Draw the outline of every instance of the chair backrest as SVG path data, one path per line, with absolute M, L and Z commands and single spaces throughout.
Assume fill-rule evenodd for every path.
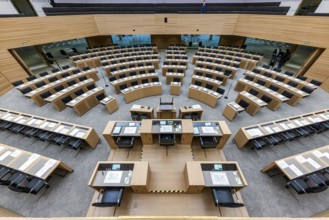
M 64 89 L 64 87 L 65 86 L 61 85 L 56 87 L 53 89 L 57 92 L 58 92 Z
M 260 73 L 260 70 L 255 68 L 254 70 L 253 68 L 253 72 L 256 73 Z
M 86 67 L 81 68 L 83 69 L 83 71 L 91 70 L 90 69 L 90 67 L 88 66 Z
M 87 80 L 87 77 L 85 76 L 83 76 L 78 79 L 81 81 Z
M 97 203 L 93 203 L 92 206 L 99 207 L 107 207 L 120 206 L 123 194 L 124 187 L 110 187 L 101 192 L 102 196 L 102 197 L 101 201 Z
M 230 188 L 224 187 L 214 187 L 213 189 L 212 187 L 212 192 L 213 198 L 215 205 L 216 206 L 232 208 L 239 207 L 243 207 L 244 205 L 245 204 L 235 202 L 233 196 L 232 191 Z
M 249 106 L 249 103 L 242 99 L 237 103 L 241 106 L 241 107 L 246 108 Z
M 297 78 L 304 81 L 307 80 L 307 77 L 303 76 L 297 76 Z
M 217 92 L 223 95 L 224 95 L 225 91 L 225 89 L 223 89 L 219 87 L 218 87 L 216 91 Z
M 68 65 L 66 65 L 62 67 L 63 70 L 68 69 L 71 67 Z
M 281 94 L 284 96 L 288 98 L 294 97 L 293 96 L 293 94 L 289 92 L 285 91 Z
M 143 79 L 141 80 L 142 84 L 148 83 L 149 82 L 148 79 Z
M 50 83 L 51 82 L 54 82 L 58 80 L 59 79 L 55 76 L 53 77 L 52 77 L 48 79 Z
M 274 91 L 278 91 L 279 89 L 279 87 L 272 85 L 270 85 L 269 88 L 270 89 Z
M 103 93 L 100 94 L 96 96 L 96 97 L 98 101 L 100 101 L 104 99 L 105 98 L 105 94 Z
M 256 96 L 260 93 L 256 90 L 251 88 L 249 91 L 249 93 L 255 96 Z
M 60 70 L 57 68 L 55 68 L 50 71 L 53 73 L 58 72 Z
M 133 86 L 138 85 L 138 81 L 132 81 L 130 82 L 131 86 Z
M 257 83 L 257 84 L 261 85 L 265 85 L 266 83 L 266 82 L 262 80 L 258 80 Z
M 71 72 L 74 74 L 80 73 L 80 70 L 79 69 L 75 69 Z
M 265 71 L 264 76 L 268 77 L 272 77 L 272 74 L 267 72 L 266 73 Z
M 309 88 L 305 86 L 301 88 L 301 90 L 309 94 L 310 94 L 315 90 L 310 88 Z
M 254 77 L 249 76 L 245 76 L 245 80 L 246 79 L 250 81 L 253 81 L 254 79 Z
M 210 84 L 206 84 L 206 88 L 210 90 L 212 90 L 214 86 Z
M 231 75 L 232 71 L 230 70 L 225 70 L 224 73 L 224 75 L 229 76 Z
M 67 83 L 68 86 L 72 86 L 72 85 L 76 84 L 76 81 L 74 80 L 72 80 L 68 82 Z
M 19 80 L 12 83 L 13 86 L 18 86 L 22 84 L 23 84 L 25 83 L 21 80 Z
M 263 65 L 263 68 L 270 69 L 272 67 L 269 65 Z
M 52 93 L 48 91 L 45 92 L 39 95 L 43 98 L 44 99 L 45 99 L 50 96 L 52 95 Z
M 269 103 L 272 101 L 272 98 L 269 97 L 265 95 L 264 94 L 261 98 L 264 102 Z
M 275 67 L 277 68 L 272 69 L 277 72 L 281 72 L 282 70 L 282 69 Z
M 297 85 L 299 84 L 293 81 L 289 81 L 287 84 L 291 86 L 295 87 L 299 86 Z
M 71 101 L 72 99 L 72 97 L 71 96 L 67 96 L 62 99 L 62 100 L 65 104 Z
M 84 94 L 84 91 L 81 89 L 78 90 L 73 93 L 77 96 L 81 96 L 80 95 Z
M 176 82 L 180 82 L 182 80 L 179 78 L 175 78 L 177 77 L 173 78 L 173 81 Z
M 281 82 L 283 82 L 285 78 L 280 76 L 278 76 L 274 79 Z
M 30 76 L 26 78 L 26 80 L 31 81 L 37 78 L 35 77 L 37 76 Z
M 90 84 L 92 85 L 88 85 L 87 88 L 88 90 L 92 90 L 92 89 L 96 88 L 94 84 Z
M 119 75 L 120 80 L 121 79 L 126 77 L 126 75 L 124 74 L 120 74 L 122 75 Z
M 321 86 L 322 82 L 318 81 L 313 79 L 314 80 L 312 80 L 309 82 L 317 86 Z
M 69 76 L 69 74 L 68 73 L 64 73 L 60 75 L 62 76 L 60 77 L 65 78 Z
M 120 90 L 126 89 L 127 87 L 127 85 L 125 84 L 123 84 L 119 86 Z
M 195 81 L 194 84 L 198 86 L 201 86 L 202 84 L 202 82 L 200 81 Z
M 42 77 L 50 74 L 47 73 L 49 72 L 43 72 L 38 74 Z
M 284 75 L 285 74 L 289 76 L 293 76 L 294 74 L 294 73 L 289 71 L 285 71 Z

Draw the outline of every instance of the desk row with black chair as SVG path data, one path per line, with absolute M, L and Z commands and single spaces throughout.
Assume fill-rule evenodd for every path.
M 218 47 L 220 48 L 199 48 L 199 51 L 202 52 L 213 52 L 223 54 L 223 55 L 226 54 L 233 56 L 243 57 L 244 58 L 251 59 L 259 61 L 262 57 L 261 55 L 253 54 L 240 51 L 236 51 L 230 50 L 226 48 L 222 48 Z
M 152 96 L 161 95 L 162 93 L 162 87 L 161 82 L 153 82 L 147 81 L 149 82 L 145 83 L 129 87 L 129 88 L 122 89 L 121 92 L 124 96 L 126 103 L 129 103 L 136 100 L 147 97 Z M 152 78 L 155 79 L 157 78 Z
M 309 136 L 315 134 L 319 134 L 329 129 L 329 109 L 313 112 L 291 117 L 249 126 L 240 128 L 236 135 L 235 134 L 234 140 L 238 147 L 240 149 L 250 144 L 253 149 L 259 150 L 269 146 L 274 146 L 285 142 L 292 141 L 299 138 Z
M 194 67 L 193 75 L 203 76 L 208 78 L 215 79 L 222 82 L 223 87 L 224 86 L 226 85 L 230 75 L 229 76 L 224 74 L 223 72 L 210 69 L 198 67 Z
M 159 60 L 146 60 L 144 61 L 139 61 L 127 62 L 118 64 L 110 65 L 103 66 L 103 68 L 108 76 L 114 72 L 116 72 L 120 70 L 132 69 L 133 68 L 149 66 L 154 66 L 155 70 L 157 68 Z M 154 65 L 155 64 L 157 65 Z
M 66 122 L 63 122 L 51 119 L 23 113 L 9 110 L 5 109 L 0 109 L 0 129 L 5 131 L 9 131 L 15 134 L 22 134 L 29 138 L 36 138 L 41 141 L 48 142 L 66 147 L 77 150 L 81 148 L 84 144 L 94 149 L 97 145 L 100 139 L 93 128 L 83 126 Z
M 237 51 L 243 52 L 245 50 L 243 48 L 239 48 L 230 46 L 225 46 L 219 45 L 217 48 L 221 50 Z
M 239 68 L 237 68 L 232 66 L 228 66 L 223 64 L 219 64 L 210 62 L 202 61 L 197 61 L 195 65 L 196 67 L 201 68 L 207 69 L 209 70 L 213 70 L 217 71 L 222 72 L 231 79 L 235 78 L 235 76 Z
M 329 185 L 329 145 L 322 147 L 314 149 L 281 159 L 272 162 L 262 169 L 261 171 L 265 173 L 265 172 L 272 176 L 280 174 L 283 174 L 287 181 L 287 185 L 297 192 L 298 194 L 315 193 L 321 192 L 327 189 Z
M 134 56 L 130 56 L 122 58 L 118 58 L 112 59 L 114 58 L 109 59 L 108 57 L 101 57 L 101 61 L 103 68 L 104 66 L 117 65 L 124 64 L 122 63 L 135 62 L 139 63 L 146 62 L 150 62 L 158 68 L 160 57 L 156 54 L 152 55 L 148 55 Z
M 147 66 L 135 67 L 121 70 L 113 71 L 112 72 L 107 69 L 105 69 L 106 74 L 109 78 L 110 81 L 113 81 L 117 79 L 122 79 L 126 77 L 132 76 L 149 73 L 155 73 L 155 69 L 153 65 L 151 65 Z
M 59 79 L 59 78 L 54 79 L 54 81 L 34 90 L 29 89 L 25 89 L 21 91 L 26 97 L 32 99 L 38 106 L 42 106 L 47 103 L 44 99 L 48 97 L 49 93 L 53 94 L 62 90 L 78 82 L 80 82 L 89 79 L 87 78 L 91 78 L 94 80 L 99 80 L 99 78 L 96 70 L 86 70 L 88 71 L 79 72 L 75 73 L 77 74 L 69 75 L 64 78 Z
M 32 79 L 25 82 L 24 82 L 21 80 L 14 82 L 13 84 L 16 88 L 17 89 L 21 91 L 27 88 L 31 89 L 32 90 L 39 88 L 46 84 L 53 82 L 56 78 L 56 80 L 59 78 L 64 78 L 70 75 L 76 74 L 77 73 L 81 71 L 74 67 L 72 67 L 61 71 L 58 70 L 60 69 L 55 69 L 58 71 L 53 72 L 50 74 L 47 72 L 39 73 L 40 77 L 33 76 L 29 78 Z
M 183 45 L 170 45 L 167 49 L 167 51 L 171 50 L 176 51 L 185 51 L 186 53 L 187 49 L 187 46 Z
M 197 61 L 204 61 L 212 63 L 223 64 L 228 66 L 232 66 L 238 68 L 240 67 L 240 64 L 241 60 L 239 59 L 235 59 L 234 61 L 230 59 L 225 59 L 213 57 L 204 56 L 200 55 L 194 55 L 193 58 L 195 60 L 194 65 L 196 62 Z
M 10 190 L 21 193 L 37 194 L 45 188 L 44 194 L 49 187 L 49 180 L 51 179 L 51 175 L 58 169 L 62 170 L 66 173 L 70 173 L 74 171 L 61 161 L 56 160 L 34 153 L 6 145 L 0 143 L 0 185 L 4 186 L 8 186 Z

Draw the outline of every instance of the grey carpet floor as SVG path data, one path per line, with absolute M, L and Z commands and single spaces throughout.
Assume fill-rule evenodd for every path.
M 159 96 L 145 98 L 126 104 L 122 94 L 116 95 L 112 86 L 106 87 L 101 76 L 103 70 L 99 69 L 100 80 L 97 85 L 104 87 L 107 93 L 113 95 L 119 103 L 119 110 L 112 114 L 108 114 L 104 106 L 100 104 L 81 117 L 77 116 L 72 109 L 68 108 L 61 112 L 57 112 L 50 104 L 40 107 L 36 106 L 33 101 L 26 98 L 17 90 L 13 89 L 4 95 L 0 97 L 0 107 L 74 123 L 93 127 L 101 137 L 102 143 L 98 145 L 96 149 L 86 148 L 74 158 L 76 152 L 69 149 L 61 151 L 60 147 L 31 139 L 25 138 L 20 135 L 11 134 L 7 132 L 0 132 L 0 142 L 62 161 L 74 169 L 74 172 L 64 177 L 54 176 L 50 183 L 52 188 L 37 202 L 37 196 L 17 193 L 11 191 L 6 187 L 0 185 L 0 206 L 7 208 L 29 217 L 74 217 L 85 216 L 94 193 L 87 185 L 93 169 L 98 161 L 107 159 L 110 152 L 110 148 L 101 134 L 109 120 L 130 120 L 129 108 L 134 104 L 140 104 L 156 108 L 159 102 Z M 248 186 L 241 191 L 245 204 L 250 216 L 261 217 L 308 217 L 329 208 L 328 198 L 329 190 L 320 193 L 293 197 L 284 186 L 286 181 L 280 176 L 270 177 L 260 172 L 263 167 L 274 160 L 292 155 L 329 144 L 329 132 L 316 135 L 285 144 L 279 145 L 272 149 L 266 149 L 258 152 L 258 155 L 249 149 L 238 150 L 232 139 L 240 127 L 246 126 L 318 110 L 329 108 L 328 93 L 318 88 L 311 96 L 302 100 L 297 106 L 293 107 L 284 103 L 274 112 L 264 107 L 253 117 L 244 112 L 238 115 L 234 122 L 228 122 L 222 115 L 225 105 L 235 99 L 237 95 L 234 89 L 237 79 L 241 78 L 244 71 L 240 70 L 234 80 L 230 80 L 224 89 L 228 90 L 232 86 L 227 99 L 220 99 L 216 108 L 212 108 L 197 101 L 187 98 L 187 94 L 194 66 L 191 64 L 192 56 L 197 51 L 188 51 L 189 61 L 189 66 L 180 95 L 174 98 L 177 109 L 182 106 L 195 104 L 199 104 L 204 108 L 203 120 L 226 120 L 233 135 L 225 146 L 224 151 L 228 160 L 238 161 L 248 182 Z M 163 85 L 163 100 L 170 100 L 170 86 L 165 84 L 165 77 L 161 77 L 161 69 L 156 70 Z M 161 64 L 164 60 L 164 51 L 161 51 Z

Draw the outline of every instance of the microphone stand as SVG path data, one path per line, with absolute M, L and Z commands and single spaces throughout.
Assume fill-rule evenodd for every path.
M 233 84 L 233 81 L 232 81 L 228 91 L 225 97 L 223 98 L 228 99 L 228 95 L 230 92 L 231 88 Z

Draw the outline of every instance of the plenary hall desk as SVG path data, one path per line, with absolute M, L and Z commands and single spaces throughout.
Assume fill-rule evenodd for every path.
M 329 167 L 329 145 L 318 148 L 298 154 L 274 161 L 265 167 L 260 171 L 264 172 L 268 172 L 274 169 L 278 169 L 290 180 L 303 176 L 307 175 L 312 173 Z
M 206 187 L 228 187 L 236 190 L 237 191 L 247 186 L 247 183 L 239 166 L 237 162 L 231 161 L 188 161 L 185 165 L 184 170 L 184 174 L 187 193 L 199 193 Z
M 98 191 L 105 188 L 114 187 L 129 187 L 136 193 L 147 193 L 149 192 L 150 168 L 149 163 L 145 161 L 101 161 L 97 163 L 97 164 L 89 181 L 88 185 L 94 189 Z

